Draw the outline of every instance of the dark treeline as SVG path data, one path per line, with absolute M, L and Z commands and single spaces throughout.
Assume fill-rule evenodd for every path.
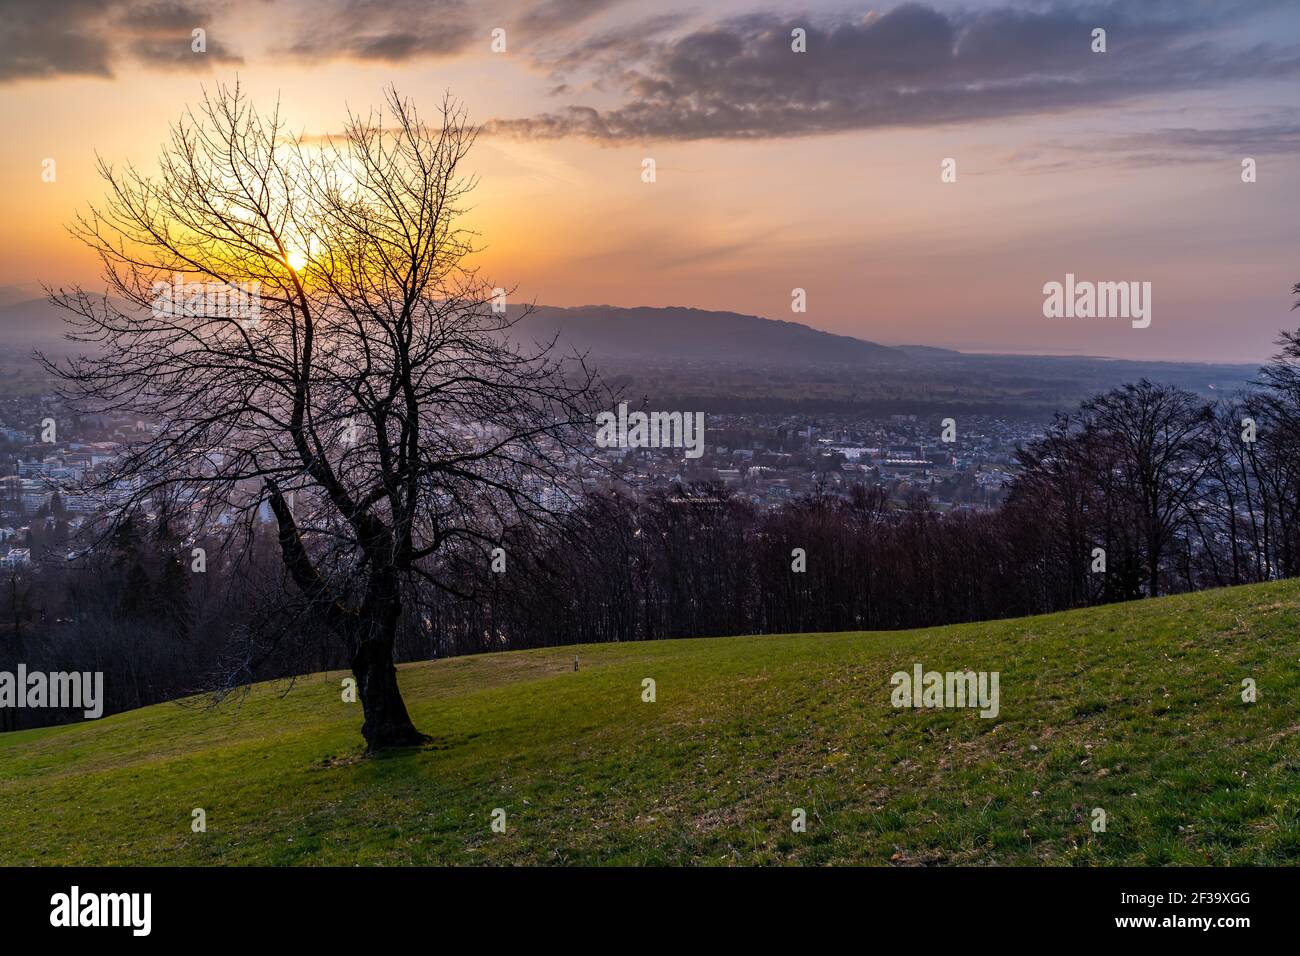
M 694 484 L 636 498 L 613 490 L 592 496 L 553 527 L 521 529 L 506 538 L 501 558 L 470 550 L 447 555 L 440 586 L 410 597 L 397 642 L 401 660 L 565 644 L 762 633 L 901 628 L 1019 616 L 1177 592 L 1297 576 L 1300 567 L 1300 334 L 1291 334 L 1253 392 L 1211 404 L 1188 391 L 1144 380 L 1100 395 L 1054 421 L 1043 438 L 1020 450 L 1018 475 L 999 510 L 937 510 L 922 495 L 892 501 L 881 487 L 855 486 L 846 496 L 823 490 L 778 510 L 762 512 L 719 487 Z M 284 575 L 270 527 L 254 528 L 239 554 L 210 553 L 204 573 L 194 573 L 191 546 L 164 511 L 127 523 L 85 559 L 67 562 L 67 525 L 57 513 L 32 523 L 34 552 L 44 555 L 36 572 L 5 572 L 0 620 L 0 669 L 104 671 L 107 714 L 204 690 L 229 690 L 249 681 L 347 667 L 340 653 L 305 612 Z M 68 712 L 3 709 L 3 730 L 77 718 Z
M 266 633 L 287 589 L 271 535 L 257 534 L 236 560 L 206 547 L 204 571 L 197 574 L 191 544 L 212 545 L 206 541 L 186 543 L 165 511 L 148 520 L 138 515 L 126 521 L 89 553 L 70 561 L 66 522 L 57 514 L 35 516 L 26 543 L 39 558 L 32 571 L 5 571 L 0 578 L 0 671 L 14 672 L 20 662 L 29 670 L 103 672 L 105 715 L 203 691 L 228 689 L 235 678 L 274 678 L 342 665 L 326 653 L 311 627 L 300 627 L 295 642 L 266 643 L 257 636 Z M 19 709 L 0 707 L 0 730 L 11 730 L 81 719 L 81 710 Z
M 995 511 L 936 511 L 922 495 L 891 502 L 880 487 L 854 487 L 848 496 L 819 493 L 773 512 L 762 513 L 720 488 L 694 485 L 636 499 L 611 492 L 569 516 L 569 533 L 544 540 L 523 537 L 510 545 L 507 572 L 493 575 L 481 555 L 463 562 L 456 590 L 480 595 L 476 602 L 437 598 L 423 614 L 424 627 L 404 639 L 408 657 L 427 657 L 547 645 L 754 633 L 903 628 L 1019 616 L 1190 590 L 1270 580 L 1300 574 L 1300 343 L 1286 334 L 1283 354 L 1262 372 L 1258 389 L 1234 399 L 1208 404 L 1190 391 L 1145 380 L 1096 396 L 1070 415 L 1058 416 L 1043 438 L 1020 450 L 1018 474 L 1003 506 Z

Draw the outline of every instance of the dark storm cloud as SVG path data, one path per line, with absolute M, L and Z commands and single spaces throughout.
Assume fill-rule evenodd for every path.
M 591 52 L 625 100 L 609 110 L 578 106 L 529 118 L 497 121 L 489 128 L 528 137 L 580 136 L 608 140 L 784 137 L 894 126 L 918 126 L 1068 110 L 1144 95 L 1215 86 L 1246 79 L 1295 77 L 1300 70 L 1300 51 L 1293 37 L 1286 46 L 1258 44 L 1246 50 L 1227 48 L 1214 31 L 1237 26 L 1275 3 L 1162 3 L 1129 1 L 1086 6 L 1012 7 L 948 14 L 919 4 L 905 4 L 876 17 L 833 22 L 755 15 L 734 19 L 666 41 L 631 37 L 621 46 L 608 43 Z M 791 32 L 798 26 L 807 30 L 807 54 L 791 52 Z M 1091 30 L 1106 28 L 1108 53 L 1091 53 Z M 580 62 L 584 51 L 579 47 L 569 61 Z
M 137 4 L 123 10 L 116 22 L 118 35 L 123 38 L 125 47 L 138 62 L 163 68 L 200 68 L 217 63 L 226 64 L 242 62 L 213 31 L 211 25 L 212 14 L 208 10 L 185 3 L 165 1 Z M 202 28 L 207 32 L 204 39 L 205 51 L 201 53 L 194 52 L 192 30 Z
M 102 18 L 103 4 L 94 0 L 8 0 L 0 17 L 0 81 L 29 77 L 35 78 L 68 75 L 111 76 L 110 53 L 100 36 L 90 26 Z
M 124 59 L 161 68 L 202 70 L 216 64 L 241 62 L 211 30 L 212 8 L 197 4 L 95 0 L 6 0 L 0 20 L 0 82 L 66 76 L 112 77 L 115 65 Z M 191 30 L 201 27 L 208 30 L 205 53 L 193 52 Z

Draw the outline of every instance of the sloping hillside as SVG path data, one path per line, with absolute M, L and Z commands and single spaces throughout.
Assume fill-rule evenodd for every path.
M 341 701 L 339 675 L 315 675 L 292 686 L 259 686 L 238 706 L 161 705 L 81 725 L 0 735 L 0 863 L 392 864 L 489 863 L 1235 864 L 1297 861 L 1300 851 L 1300 582 L 1284 582 L 1020 620 L 906 632 L 717 639 L 571 648 L 464 658 L 403 668 L 402 684 L 417 724 L 436 738 L 427 748 L 376 759 L 359 758 L 359 708 Z M 1000 672 L 1000 714 L 989 720 L 968 709 L 893 709 L 889 676 L 918 663 L 929 669 Z M 1242 678 L 1257 681 L 1258 703 L 1241 702 Z M 791 832 L 793 809 L 807 811 L 807 833 Z M 192 809 L 206 810 L 207 832 L 191 832 Z M 656 680 L 657 702 L 642 702 L 642 679 Z M 1090 829 L 1094 807 L 1107 813 L 1106 833 Z M 490 829 L 495 807 L 506 812 L 506 833 Z

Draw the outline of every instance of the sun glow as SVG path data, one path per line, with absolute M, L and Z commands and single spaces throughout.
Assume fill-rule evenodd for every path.
M 287 253 L 285 260 L 287 265 L 296 272 L 301 271 L 308 263 L 308 256 L 302 251 L 295 250 Z

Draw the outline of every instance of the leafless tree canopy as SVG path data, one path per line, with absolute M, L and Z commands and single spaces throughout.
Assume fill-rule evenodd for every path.
M 424 587 L 450 587 L 439 571 L 439 554 L 473 547 L 485 551 L 519 522 L 550 521 L 574 493 L 578 434 L 591 422 L 596 383 L 582 362 L 515 345 L 492 287 L 466 263 L 477 237 L 461 225 L 473 179 L 460 168 L 476 136 L 460 106 L 444 99 L 433 124 L 423 123 L 411 103 L 389 90 L 385 109 L 349 117 L 343 135 L 313 142 L 287 133 L 279 111 L 259 114 L 238 87 L 219 89 L 174 127 L 155 174 L 100 163 L 109 198 L 79 218 L 72 231 L 99 254 L 108 286 L 105 294 L 61 290 L 52 297 L 70 311 L 73 338 L 94 343 L 94 355 L 54 367 L 78 408 L 129 411 L 158 425 L 157 436 L 128 450 L 111 477 L 97 486 L 120 515 L 168 493 L 188 509 L 194 527 L 240 533 L 266 504 L 274 516 L 285 567 L 315 615 L 346 644 L 366 711 L 364 734 L 371 749 L 418 740 L 398 693 L 391 653 L 394 630 L 417 581 Z

